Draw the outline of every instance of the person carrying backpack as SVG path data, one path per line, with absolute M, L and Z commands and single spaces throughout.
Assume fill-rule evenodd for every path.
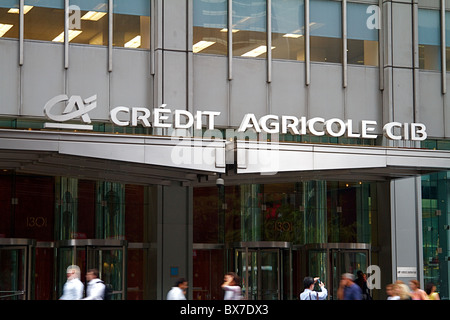
M 105 286 L 104 282 L 100 279 L 99 278 L 99 273 L 97 269 L 89 269 L 86 274 L 86 279 L 88 283 L 86 291 L 86 296 L 83 300 L 104 300 L 105 292 Z

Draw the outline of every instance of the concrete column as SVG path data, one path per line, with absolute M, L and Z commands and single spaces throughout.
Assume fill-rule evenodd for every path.
M 158 289 L 159 287 L 157 299 L 165 300 L 168 292 L 178 278 L 183 278 L 187 279 L 189 283 L 186 298 L 192 298 L 192 268 L 192 196 L 192 187 L 170 186 L 160 186 L 158 189 L 158 200 L 160 205 L 158 207 L 158 253 L 157 257 L 158 265 L 157 269 Z

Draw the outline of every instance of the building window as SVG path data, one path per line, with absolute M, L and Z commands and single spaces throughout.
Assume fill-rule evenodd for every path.
M 24 0 L 24 39 L 36 40 L 51 41 L 57 38 L 58 34 L 62 40 L 60 42 L 64 42 L 64 1 L 62 0 L 45 1 L 39 0 Z
M 311 61 L 339 63 L 342 61 L 342 36 L 341 3 L 339 2 L 323 0 L 310 0 L 310 45 Z
M 19 7 L 18 0 L 5 0 L 0 3 L 0 38 L 19 38 Z
M 450 12 L 445 12 L 445 33 L 446 53 L 446 71 L 450 71 Z
M 233 3 L 232 30 L 233 34 L 233 56 L 256 58 L 265 58 L 267 50 L 266 37 L 267 39 L 266 28 L 266 0 L 235 0 Z M 273 46 L 272 49 L 276 49 Z
M 202 53 L 223 55 L 227 55 L 227 0 L 194 0 L 193 5 L 194 18 L 193 21 L 193 53 Z
M 418 9 L 418 27 L 419 49 L 419 68 L 426 70 L 440 70 L 441 66 L 440 59 L 440 19 L 439 10 Z
M 304 0 L 272 0 L 272 22 L 272 44 L 275 48 L 271 56 L 275 59 L 297 60 L 304 61 Z
M 150 0 L 136 0 L 132 1 L 126 0 L 115 0 L 113 12 L 114 13 L 113 22 L 113 45 L 117 47 L 150 49 Z
M 69 15 L 69 31 L 68 38 L 69 42 L 74 43 L 97 45 L 102 45 L 106 46 L 108 43 L 108 5 L 106 0 L 98 1 L 70 0 Z M 53 41 L 58 41 L 58 39 L 54 39 Z
M 368 15 L 366 11 L 368 7 L 368 4 L 351 3 L 347 3 L 347 48 L 348 50 L 347 55 L 347 60 L 349 64 L 378 66 L 378 31 L 376 28 L 370 29 L 367 24 Z

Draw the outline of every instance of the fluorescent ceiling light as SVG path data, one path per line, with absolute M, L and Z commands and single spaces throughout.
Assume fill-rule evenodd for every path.
M 69 42 L 83 32 L 80 30 L 69 30 L 68 35 L 69 33 L 68 40 Z M 54 42 L 64 42 L 64 31 L 52 40 Z
M 0 37 L 4 37 L 2 36 L 7 33 L 13 26 L 12 24 L 1 24 L 0 22 Z
M 141 46 L 141 36 L 139 35 L 129 41 L 124 44 L 124 47 L 131 48 L 137 48 Z
M 264 53 L 266 53 L 267 49 L 267 46 L 263 45 L 252 50 L 241 55 L 241 56 L 246 57 L 256 57 Z M 272 50 L 276 48 L 272 46 L 271 48 Z
M 224 28 L 219 31 L 221 32 L 228 32 L 228 28 Z M 232 29 L 232 33 L 235 33 L 241 31 L 237 29 Z
M 82 20 L 86 20 L 97 21 L 102 18 L 102 17 L 106 15 L 106 12 L 89 11 L 81 17 Z
M 201 51 L 214 44 L 216 43 L 212 41 L 204 41 L 202 40 L 193 45 L 193 52 L 196 53 Z
M 34 6 L 26 5 L 24 5 L 24 14 L 28 13 Z M 9 13 L 19 14 L 19 8 L 12 8 L 8 10 L 8 14 Z
M 283 37 L 290 38 L 298 38 L 303 36 L 301 34 L 287 33 L 288 34 L 284 34 Z

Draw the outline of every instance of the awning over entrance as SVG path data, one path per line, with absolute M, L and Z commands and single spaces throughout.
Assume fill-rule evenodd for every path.
M 215 184 L 214 176 L 221 174 L 227 183 L 240 183 L 244 180 L 251 182 L 287 181 L 303 179 L 348 180 L 384 180 L 421 175 L 437 171 L 450 170 L 450 151 L 419 149 L 295 143 L 276 143 L 253 141 L 238 141 L 233 143 L 220 139 L 210 139 L 133 135 L 124 135 L 72 132 L 15 130 L 3 129 L 0 133 L 0 169 L 15 170 L 22 173 L 69 176 L 87 179 L 96 179 L 138 184 L 157 184 L 168 185 L 175 182 L 185 185 L 191 185 L 199 183 Z
M 245 174 L 252 175 L 257 173 L 268 176 L 272 175 L 280 177 L 284 176 L 288 177 L 296 173 L 296 177 L 322 179 L 366 179 L 381 180 L 421 175 L 437 171 L 450 170 L 450 151 L 407 148 L 381 147 L 349 145 L 337 145 L 294 143 L 274 143 L 243 141 L 236 142 L 237 174 Z
M 138 184 L 157 184 L 168 185 L 175 181 L 179 183 L 190 183 L 197 180 L 198 174 L 205 175 L 211 175 L 225 172 L 225 141 L 205 139 L 151 136 L 102 134 L 94 133 L 11 130 L 0 130 L 0 169 L 8 169 L 23 173 L 69 176 L 88 179 L 96 179 Z

